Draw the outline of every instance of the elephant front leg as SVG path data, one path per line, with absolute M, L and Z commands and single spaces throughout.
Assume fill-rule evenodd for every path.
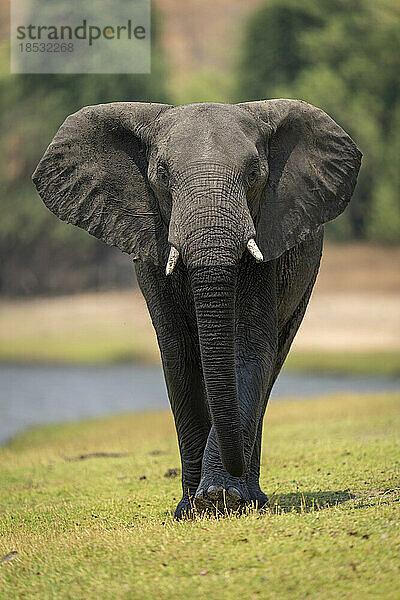
M 238 371 L 238 387 L 239 405 L 243 430 L 245 456 L 248 467 L 244 476 L 240 478 L 234 477 L 227 473 L 222 464 L 215 429 L 211 428 L 204 452 L 201 478 L 195 498 L 195 504 L 198 511 L 213 510 L 217 507 L 222 510 L 236 511 L 254 502 L 260 503 L 267 498 L 261 491 L 258 484 L 259 466 L 254 465 L 252 458 L 254 454 L 258 454 L 256 446 L 262 442 L 259 433 L 262 422 L 265 406 L 264 400 L 275 354 L 273 348 L 269 353 L 264 351 L 261 358 L 253 353 L 254 346 L 249 345 L 242 353 L 237 367 Z
M 195 504 L 198 510 L 207 510 L 216 506 L 236 511 L 245 505 L 265 498 L 258 486 L 259 466 L 253 465 L 252 458 L 255 451 L 255 463 L 260 454 L 255 447 L 262 442 L 260 435 L 268 390 L 273 377 L 276 361 L 278 340 L 277 325 L 277 309 L 274 282 L 273 265 L 262 265 L 261 277 L 253 274 L 247 279 L 242 279 L 239 286 L 237 308 L 238 323 L 236 341 L 236 373 L 239 407 L 244 443 L 244 454 L 247 467 L 245 475 L 240 478 L 234 477 L 227 473 L 222 464 L 215 429 L 211 429 L 204 452 L 201 479 L 195 498 Z
M 262 415 L 259 422 L 257 434 L 249 467 L 247 482 L 251 499 L 260 509 L 268 503 L 268 496 L 261 490 L 259 481 L 260 475 L 260 469 L 262 442 L 263 418 L 273 386 L 280 372 L 290 348 L 292 342 L 302 320 L 311 294 L 317 272 L 316 270 L 313 277 L 297 307 L 280 332 L 278 338 L 278 347 L 277 356 L 273 372 L 270 378 L 267 391 L 265 395 L 262 411 Z
M 194 500 L 196 511 L 200 514 L 206 511 L 239 511 L 244 506 L 250 502 L 250 496 L 247 485 L 246 477 L 234 477 L 227 472 L 222 465 L 215 429 L 212 427 L 209 434 L 205 448 L 202 464 L 201 475 L 201 479 Z
M 200 482 L 202 458 L 211 425 L 205 398 L 204 384 L 199 362 L 187 356 L 187 347 L 180 345 L 171 351 L 171 344 L 160 344 L 165 378 L 170 402 L 175 422 L 181 459 L 182 471 L 182 485 L 183 495 L 175 510 L 174 518 L 179 519 L 190 516 L 192 511 L 192 500 Z
M 175 511 L 175 518 L 179 519 L 191 513 L 191 498 L 196 492 L 201 476 L 201 464 L 204 450 L 211 426 L 204 386 L 194 311 L 186 297 L 187 282 L 184 271 L 177 268 L 172 278 L 166 278 L 164 270 L 154 266 L 137 261 L 135 265 L 138 281 L 145 298 L 157 336 L 168 394 L 175 422 L 181 459 L 183 496 Z

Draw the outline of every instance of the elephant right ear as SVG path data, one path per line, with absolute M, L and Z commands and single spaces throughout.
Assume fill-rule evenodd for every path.
M 35 170 L 32 179 L 45 205 L 62 220 L 82 228 L 109 245 L 114 246 L 136 258 L 151 260 L 157 264 L 163 264 L 166 244 L 166 236 L 156 202 L 147 179 L 146 140 L 148 133 L 158 116 L 171 107 L 164 104 L 132 102 L 119 102 L 85 107 L 68 117 L 58 131 Z

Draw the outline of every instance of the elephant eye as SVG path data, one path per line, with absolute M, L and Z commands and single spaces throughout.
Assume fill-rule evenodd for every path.
M 259 179 L 260 177 L 260 170 L 258 165 L 253 165 L 249 170 L 247 174 L 247 181 L 250 186 L 254 185 Z
M 167 186 L 169 182 L 169 174 L 167 168 L 163 165 L 158 165 L 157 170 L 157 178 L 159 183 L 164 186 Z

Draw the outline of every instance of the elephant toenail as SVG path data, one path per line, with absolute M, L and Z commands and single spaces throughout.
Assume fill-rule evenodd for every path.
M 221 488 L 217 486 L 213 485 L 209 487 L 207 491 L 208 493 L 212 492 L 221 491 Z
M 237 488 L 232 487 L 231 486 L 228 490 L 230 494 L 237 495 L 239 497 L 241 497 L 241 493 L 240 492 Z

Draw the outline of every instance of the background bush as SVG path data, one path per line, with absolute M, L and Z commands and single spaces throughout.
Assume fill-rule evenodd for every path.
M 115 101 L 167 101 L 165 81 L 167 72 L 158 43 L 157 22 L 153 15 L 152 30 L 152 75 L 132 75 L 126 74 L 104 75 L 85 74 L 73 75 L 8 74 L 8 48 L 0 57 L 3 68 L 0 83 L 0 152 L 1 156 L 0 183 L 1 216 L 0 223 L 0 294 L 31 294 L 56 291 L 60 292 L 132 282 L 133 273 L 128 259 L 77 228 L 62 223 L 39 201 L 31 180 L 31 175 L 48 144 L 66 117 L 86 105 Z
M 367 239 L 385 242 L 400 241 L 400 184 L 399 167 L 400 145 L 400 78 L 400 7 L 397 0 L 323 0 L 271 0 L 259 8 L 247 23 L 237 81 L 237 100 L 286 97 L 303 99 L 324 109 L 353 136 L 364 155 L 362 167 L 354 198 L 345 214 L 329 226 L 330 235 L 339 239 Z
M 328 226 L 328 235 L 337 240 L 357 239 L 393 243 L 400 240 L 400 176 L 399 171 L 400 123 L 400 9 L 397 0 L 271 0 L 261 4 L 245 23 L 237 68 L 220 71 L 212 65 L 185 74 L 184 94 L 175 93 L 174 101 L 221 100 L 227 102 L 276 97 L 301 98 L 323 108 L 354 137 L 364 155 L 362 168 L 354 199 L 343 215 Z M 131 283 L 132 273 L 129 258 L 97 241 L 74 227 L 65 225 L 50 213 L 38 199 L 30 179 L 31 174 L 45 149 L 65 117 L 85 105 L 114 101 L 172 101 L 166 92 L 170 73 L 160 48 L 156 13 L 152 26 L 152 75 L 9 75 L 8 31 L 0 26 L 0 76 L 0 198 L 1 208 L 0 231 L 0 294 L 30 294 L 71 291 Z M 237 55 L 238 38 L 233 36 L 225 52 Z

